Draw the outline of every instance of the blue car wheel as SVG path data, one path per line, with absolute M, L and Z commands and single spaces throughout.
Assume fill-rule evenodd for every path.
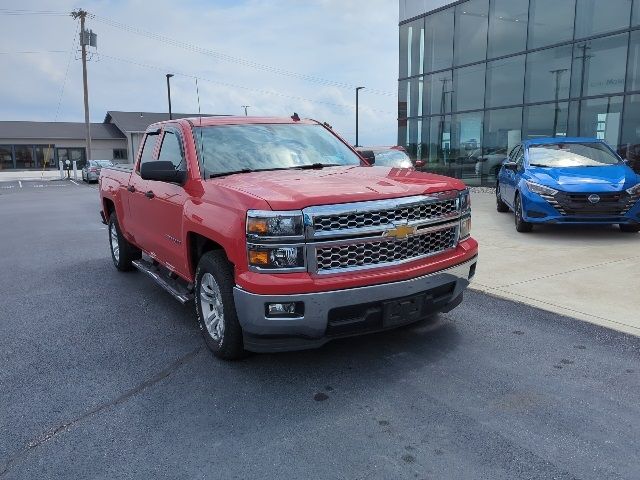
M 509 208 L 508 206 L 502 199 L 500 191 L 500 185 L 498 181 L 496 184 L 496 210 L 501 213 L 509 212 Z
M 528 222 L 523 219 L 521 195 L 517 191 L 514 202 L 514 207 L 515 225 L 518 232 L 524 233 L 531 232 L 533 228 L 533 223 Z

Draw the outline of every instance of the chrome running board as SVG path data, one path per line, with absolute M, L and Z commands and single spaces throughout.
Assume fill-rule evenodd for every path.
M 192 292 L 184 283 L 177 279 L 171 279 L 168 275 L 164 275 L 160 268 L 145 260 L 133 260 L 132 263 L 136 268 L 150 277 L 161 287 L 169 293 L 182 304 L 185 304 L 195 298 Z

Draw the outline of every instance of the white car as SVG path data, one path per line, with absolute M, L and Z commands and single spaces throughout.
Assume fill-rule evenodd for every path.
M 470 154 L 476 157 L 475 170 L 476 175 L 481 176 L 497 176 L 498 173 L 503 162 L 508 156 L 506 149 L 497 151 L 483 155 L 481 154 L 481 150 L 478 149 Z

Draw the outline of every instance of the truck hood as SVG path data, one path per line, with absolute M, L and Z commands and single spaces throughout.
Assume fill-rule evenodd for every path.
M 273 210 L 285 210 L 300 209 L 311 206 L 403 197 L 440 192 L 448 190 L 461 190 L 465 188 L 464 183 L 456 179 L 400 168 L 348 166 L 350 167 L 331 167 L 315 170 L 286 170 L 237 174 L 210 180 L 220 186 L 261 198 L 267 202 Z
M 638 176 L 627 165 L 610 165 L 612 166 L 592 167 L 543 168 L 537 167 L 531 167 L 528 172 L 531 177 L 532 181 L 561 190 L 575 192 L 596 192 L 619 191 L 635 185 L 638 181 Z

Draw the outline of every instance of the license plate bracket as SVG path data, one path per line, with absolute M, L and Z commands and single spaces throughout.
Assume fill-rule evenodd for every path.
M 390 327 L 414 322 L 422 318 L 425 304 L 430 297 L 427 293 L 420 293 L 420 294 L 389 301 L 383 303 L 383 327 Z

